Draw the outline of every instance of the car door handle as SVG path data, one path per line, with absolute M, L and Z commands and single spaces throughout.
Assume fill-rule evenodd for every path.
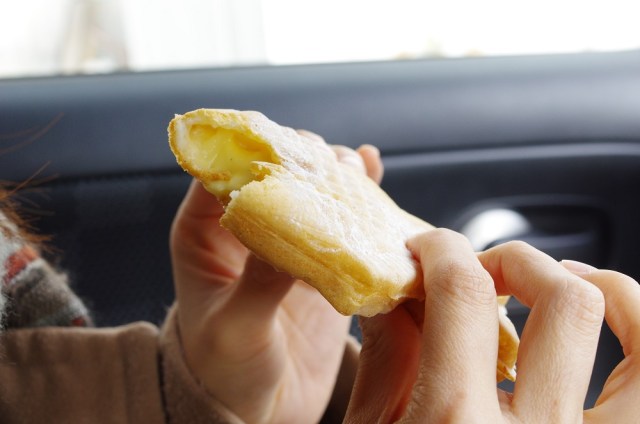
M 460 232 L 467 237 L 476 251 L 481 251 L 502 241 L 518 238 L 531 231 L 531 226 L 527 219 L 521 214 L 511 209 L 503 208 L 496 208 L 482 211 L 470 219 L 461 227 Z
M 513 240 L 520 240 L 526 242 L 551 256 L 557 260 L 570 259 L 585 262 L 601 268 L 606 263 L 607 255 L 605 221 L 601 210 L 590 207 L 548 205 L 544 206 L 537 205 L 529 207 L 506 208 L 502 207 L 486 209 L 475 215 L 460 227 L 460 232 L 467 236 L 475 250 L 480 251 Z

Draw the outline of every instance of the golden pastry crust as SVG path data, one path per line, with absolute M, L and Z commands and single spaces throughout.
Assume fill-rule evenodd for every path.
M 335 154 L 328 146 L 275 123 L 258 113 L 200 109 L 175 118 L 169 127 L 170 145 L 181 166 L 198 179 L 225 204 L 225 213 L 220 223 L 257 255 L 280 269 L 302 279 L 320 291 L 338 311 L 346 315 L 358 314 L 368 316 L 389 311 L 407 297 L 421 298 L 422 290 L 415 262 L 405 245 L 407 239 L 434 227 L 401 210 L 377 184 L 361 172 L 337 161 Z M 228 184 L 232 175 L 225 167 L 236 167 L 239 159 L 232 164 L 215 155 L 215 160 L 203 159 L 202 150 L 215 149 L 214 143 L 235 143 L 261 160 L 249 161 L 242 168 L 248 168 L 250 173 L 237 188 Z M 194 141 L 195 136 L 206 134 L 207 139 Z M 236 147 L 220 147 L 222 154 Z M 215 128 L 225 131 L 218 140 Z M 197 149 L 193 152 L 188 149 L 196 145 Z M 235 135 L 229 136 L 227 130 L 233 131 Z
M 509 296 L 498 296 L 498 300 L 499 306 L 498 310 L 499 328 L 499 335 L 498 358 L 496 371 L 497 375 L 497 381 L 501 381 L 506 378 L 515 382 L 516 374 L 515 364 L 517 360 L 517 356 L 519 343 L 519 338 L 515 327 L 507 315 L 507 310 L 506 306 Z
M 325 143 L 307 137 L 271 121 L 260 113 L 229 110 L 200 109 L 174 117 L 169 126 L 169 142 L 179 164 L 188 172 L 201 181 L 206 189 L 218 197 L 226 207 L 220 223 L 257 255 L 279 269 L 302 279 L 314 287 L 342 314 L 370 316 L 390 311 L 407 298 L 423 299 L 424 293 L 418 265 L 407 248 L 406 241 L 416 235 L 432 229 L 431 225 L 404 211 L 374 182 L 361 172 L 338 161 L 335 154 Z M 513 378 L 514 353 L 517 349 L 517 335 L 501 320 L 501 343 L 498 376 Z

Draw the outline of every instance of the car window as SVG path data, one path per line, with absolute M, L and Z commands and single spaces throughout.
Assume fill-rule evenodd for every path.
M 4 17 L 0 30 L 0 77 L 7 77 L 159 70 L 188 68 L 360 61 L 560 53 L 638 49 L 640 45 L 640 36 L 635 21 L 640 12 L 640 4 L 627 0 L 588 1 L 580 0 L 538 0 L 534 1 L 500 0 L 402 0 L 389 1 L 375 0 L 80 0 L 23 0 L 19 2 L 0 2 L 0 16 Z

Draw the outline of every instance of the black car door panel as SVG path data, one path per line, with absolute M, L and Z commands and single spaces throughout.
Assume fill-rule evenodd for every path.
M 640 52 L 410 61 L 270 67 L 255 67 L 4 80 L 0 82 L 0 178 L 19 183 L 29 180 L 17 197 L 39 231 L 52 235 L 53 251 L 61 254 L 60 266 L 69 272 L 77 290 L 92 305 L 99 325 L 116 325 L 140 319 L 160 322 L 173 297 L 167 242 L 170 221 L 190 180 L 177 166 L 167 146 L 166 126 L 174 114 L 202 107 L 257 109 L 279 123 L 320 133 L 331 143 L 357 146 L 368 142 L 381 148 L 386 169 L 383 187 L 403 207 L 435 225 L 471 232 L 485 247 L 513 239 L 525 240 L 559 259 L 578 259 L 640 277 L 639 249 L 635 241 L 640 233 L 640 203 L 637 196 L 640 184 Z M 605 327 L 587 404 L 592 404 L 608 372 L 620 358 L 620 347 Z M 520 330 L 526 318 L 527 309 L 514 302 L 510 313 Z

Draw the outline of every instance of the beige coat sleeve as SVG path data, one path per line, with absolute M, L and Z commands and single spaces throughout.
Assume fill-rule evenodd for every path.
M 189 371 L 183 358 L 174 307 L 170 312 L 166 323 L 163 328 L 160 345 L 163 359 L 164 391 L 167 401 L 167 414 L 171 423 L 184 423 L 202 424 L 217 423 L 242 424 L 241 420 L 223 405 L 208 394 L 204 388 L 195 380 Z M 359 345 L 355 339 L 348 337 L 341 367 L 339 371 L 331 400 L 321 422 L 325 424 L 342 423 L 347 409 L 358 363 Z
M 184 363 L 174 316 L 171 312 L 162 331 L 147 323 L 138 323 L 111 329 L 51 328 L 11 330 L 0 335 L 0 422 L 5 423 L 139 423 L 241 423 L 237 417 L 209 395 L 192 376 Z M 348 343 L 335 392 L 323 422 L 341 422 L 345 412 L 357 364 L 357 344 Z
M 89 329 L 53 327 L 37 329 L 9 330 L 0 336 L 0 415 L 2 423 L 165 423 L 162 405 L 158 367 L 157 329 L 149 324 L 133 324 L 113 329 Z
M 214 398 L 208 394 L 204 387 L 196 380 L 188 369 L 184 359 L 180 341 L 175 308 L 172 308 L 163 327 L 160 339 L 160 350 L 162 354 L 162 367 L 164 391 L 168 421 L 172 424 L 184 423 L 197 424 L 240 424 L 244 422 Z

